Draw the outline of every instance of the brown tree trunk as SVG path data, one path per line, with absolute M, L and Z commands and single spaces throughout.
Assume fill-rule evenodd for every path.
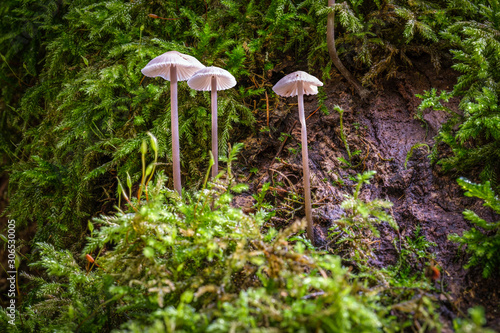
M 356 90 L 359 96 L 363 99 L 367 98 L 370 92 L 368 89 L 364 88 L 361 84 L 347 69 L 342 63 L 338 56 L 335 44 L 334 27 L 334 20 L 335 14 L 332 10 L 332 12 L 328 14 L 327 23 L 327 44 L 330 57 L 332 61 L 336 67 L 347 80 Z M 332 8 L 335 3 L 335 0 L 328 0 L 328 6 Z

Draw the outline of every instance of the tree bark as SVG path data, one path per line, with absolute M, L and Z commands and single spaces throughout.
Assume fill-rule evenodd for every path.
M 365 99 L 369 96 L 370 91 L 362 86 L 360 82 L 353 76 L 343 64 L 338 56 L 335 44 L 334 25 L 335 14 L 333 11 L 328 14 L 327 23 L 327 45 L 330 57 L 335 66 L 340 72 L 347 80 L 356 90 L 361 99 Z M 328 0 L 328 6 L 331 7 L 335 4 L 335 0 Z

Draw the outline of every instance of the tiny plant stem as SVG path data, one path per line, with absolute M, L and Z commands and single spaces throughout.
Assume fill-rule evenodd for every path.
M 151 145 L 154 152 L 154 161 L 152 169 L 148 179 L 146 182 L 145 187 L 146 199 L 149 203 L 148 190 L 148 184 L 151 180 L 154 174 L 156 167 L 158 156 L 158 149 L 157 140 L 152 133 L 148 132 L 149 137 L 150 135 Z
M 125 199 L 134 210 L 134 211 L 138 212 L 137 208 L 135 207 L 129 199 L 118 177 L 117 178 L 118 182 L 118 186 L 122 188 L 121 192 L 123 195 Z
M 231 168 L 231 164 L 233 160 L 231 155 L 233 151 L 232 147 L 231 149 L 231 144 L 229 141 L 227 144 L 227 150 L 229 153 L 229 158 L 227 161 L 227 190 L 228 192 L 231 187 L 232 182 L 233 178 L 233 174 Z
M 157 152 L 155 152 L 155 158 L 153 168 L 149 177 L 145 185 L 145 188 L 146 200 L 149 201 L 148 192 L 148 184 L 151 180 L 155 171 L 157 160 Z
M 174 188 L 180 196 L 182 188 L 181 185 L 180 160 L 179 133 L 178 124 L 178 115 L 177 92 L 177 71 L 176 66 L 171 66 L 170 72 L 171 84 L 170 86 L 171 90 L 171 117 L 172 139 L 172 152 L 173 174 Z
M 362 186 L 363 182 L 360 180 L 356 186 L 356 188 L 353 196 L 355 201 L 356 200 L 357 200 Z
M 307 226 L 307 235 L 311 242 L 314 242 L 312 215 L 311 203 L 310 182 L 310 175 L 308 161 L 307 134 L 303 100 L 303 82 L 299 80 L 298 85 L 298 101 L 299 117 L 301 124 L 302 157 L 303 166 L 304 188 L 305 207 Z
M 141 51 L 142 41 L 142 33 L 144 29 L 144 25 L 141 25 L 140 30 L 140 34 L 139 49 L 139 55 Z
M 210 172 L 210 168 L 213 167 L 214 163 L 214 157 L 211 151 L 210 153 L 209 151 L 210 155 L 209 168 L 206 173 L 204 180 L 203 186 L 203 190 L 205 190 L 207 185 Z M 201 194 L 198 198 L 198 199 L 193 211 L 193 218 L 195 218 L 197 213 L 197 209 L 200 202 L 201 196 Z M 204 204 L 203 207 L 205 206 Z
M 214 76 L 212 76 L 211 81 L 211 88 L 212 86 L 211 95 L 211 100 L 212 122 L 212 151 L 213 157 L 215 161 L 212 170 L 212 178 L 215 178 L 218 174 L 218 129 L 217 106 L 217 78 Z
M 0 56 L 2 59 L 6 64 L 11 71 L 12 73 L 18 80 L 20 82 L 27 86 L 30 86 L 24 82 L 20 77 L 18 77 L 7 61 L 7 60 L 4 55 L 0 53 Z
M 133 208 L 135 212 L 139 212 L 138 210 L 129 199 L 126 195 L 124 195 L 125 199 L 132 208 Z

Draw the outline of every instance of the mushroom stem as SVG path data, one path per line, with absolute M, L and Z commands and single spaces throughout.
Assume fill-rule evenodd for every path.
M 180 162 L 179 134 L 178 125 L 178 113 L 177 90 L 177 69 L 175 65 L 171 67 L 170 71 L 171 85 L 170 83 L 171 95 L 171 119 L 172 141 L 172 152 L 173 174 L 174 188 L 180 196 L 181 194 L 182 187 L 181 185 Z
M 362 86 L 360 82 L 355 78 L 343 64 L 338 55 L 335 44 L 334 30 L 335 22 L 335 12 L 331 11 L 328 15 L 327 20 L 327 45 L 330 57 L 330 58 L 336 67 L 347 80 L 356 90 L 358 94 L 363 100 L 367 98 L 370 93 L 370 91 Z M 335 0 L 328 0 L 328 6 L 332 8 L 335 4 Z
M 211 101 L 212 123 L 212 153 L 214 157 L 215 161 L 214 165 L 212 167 L 212 178 L 215 178 L 218 174 L 218 135 L 217 100 L 217 79 L 215 75 L 211 79 Z
M 303 82 L 298 80 L 298 101 L 299 117 L 301 124 L 301 133 L 302 155 L 303 168 L 304 188 L 305 210 L 306 214 L 307 228 L 307 235 L 310 240 L 314 243 L 313 225 L 312 218 L 311 198 L 310 187 L 310 174 L 308 161 L 307 134 L 303 100 Z

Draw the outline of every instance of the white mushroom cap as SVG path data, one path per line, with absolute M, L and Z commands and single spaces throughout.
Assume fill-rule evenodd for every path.
M 210 66 L 211 67 L 206 67 L 196 72 L 187 82 L 190 88 L 200 91 L 210 91 L 212 88 L 211 81 L 212 77 L 216 76 L 216 90 L 225 90 L 234 87 L 237 83 L 233 75 L 228 72 L 228 71 L 218 67 Z
M 151 77 L 155 77 L 159 76 L 166 80 L 170 81 L 170 68 L 175 65 L 177 69 L 177 81 L 183 81 L 188 80 L 195 72 L 205 67 L 204 65 L 199 62 L 196 58 L 176 51 L 169 51 L 151 60 L 141 71 L 146 76 Z
M 317 86 L 323 86 L 322 82 L 314 76 L 302 71 L 297 71 L 287 75 L 277 82 L 272 88 L 275 93 L 281 96 L 286 97 L 290 97 L 298 95 L 298 82 L 301 81 L 303 82 L 303 86 L 304 94 L 307 95 L 317 94 L 318 90 Z

